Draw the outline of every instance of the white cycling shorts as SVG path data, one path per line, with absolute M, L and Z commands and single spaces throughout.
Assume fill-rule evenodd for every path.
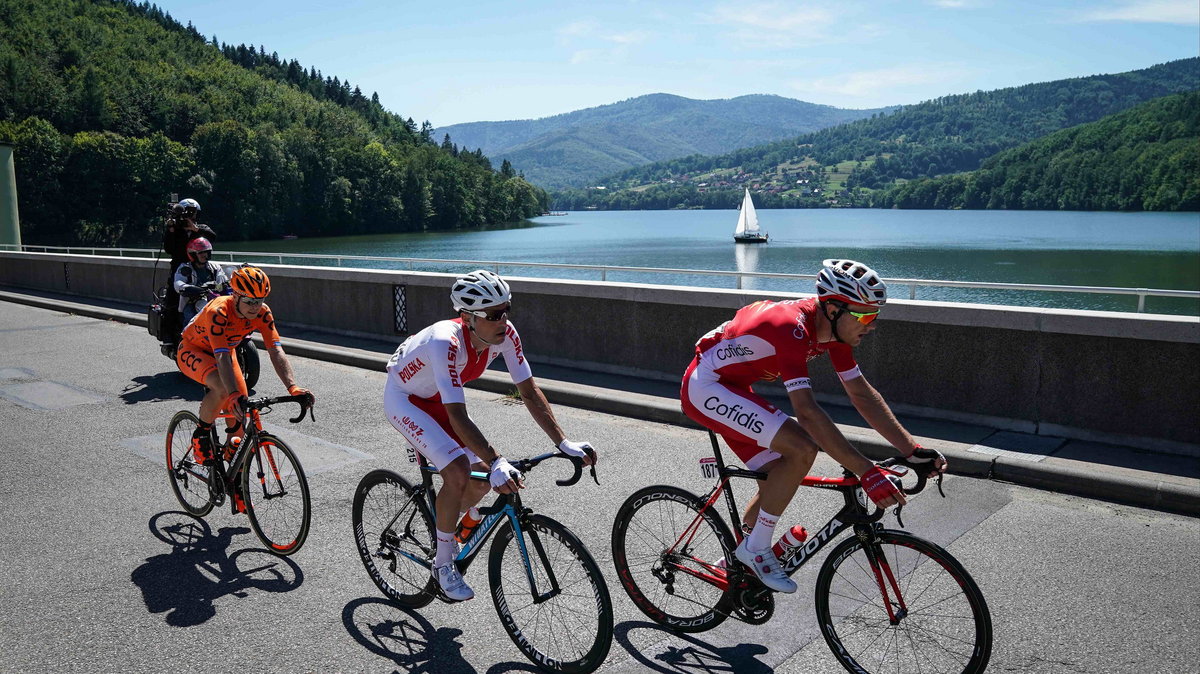
M 385 386 L 384 399 L 384 410 L 389 421 L 421 455 L 440 471 L 460 456 L 466 456 L 471 465 L 483 462 L 459 441 L 450 424 L 443 405 L 439 402 L 429 402 L 420 406 L 410 398 L 409 394 L 389 384 Z
M 696 365 L 694 360 L 683 379 L 681 400 L 684 413 L 702 425 L 721 435 L 749 470 L 756 470 L 781 455 L 769 448 L 771 443 L 789 416 L 747 388 L 736 388 L 721 382 L 718 375 Z

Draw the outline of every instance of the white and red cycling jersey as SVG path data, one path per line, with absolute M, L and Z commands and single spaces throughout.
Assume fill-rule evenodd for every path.
M 753 470 L 780 456 L 767 448 L 786 419 L 786 414 L 752 391 L 751 386 L 758 381 L 782 381 L 788 392 L 811 387 L 807 362 L 826 352 L 842 381 L 862 376 L 850 346 L 838 341 L 821 343 L 816 340 L 816 322 L 821 320 L 817 298 L 805 300 L 760 301 L 740 309 L 733 318 L 702 337 L 696 344 L 696 356 L 684 376 L 681 391 L 682 410 L 692 419 L 720 434 L 748 467 Z
M 843 382 L 861 375 L 850 346 L 838 341 L 820 343 L 816 341 L 816 320 L 825 320 L 820 316 L 817 298 L 804 300 L 774 301 L 760 301 L 747 306 L 738 311 L 733 318 L 702 337 L 696 345 L 699 366 L 717 374 L 723 382 L 748 386 L 757 381 L 782 381 L 787 391 L 811 387 L 807 362 L 827 352 L 835 369 Z
M 480 460 L 465 447 L 449 422 L 444 406 L 448 403 L 466 403 L 463 385 L 478 378 L 495 358 L 502 355 L 514 385 L 533 377 L 531 369 L 524 356 L 518 331 L 511 323 L 507 324 L 504 340 L 477 353 L 471 344 L 470 334 L 459 318 L 438 322 L 412 335 L 401 344 L 390 359 L 387 367 L 388 381 L 385 387 L 384 406 L 389 420 L 415 448 L 440 470 L 459 455 L 466 455 L 472 464 Z

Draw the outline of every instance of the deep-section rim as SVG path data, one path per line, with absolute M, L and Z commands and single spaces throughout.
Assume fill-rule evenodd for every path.
M 268 433 L 259 433 L 253 452 L 248 453 L 244 460 L 240 484 L 253 531 L 270 552 L 282 557 L 298 552 L 306 540 L 311 524 L 311 499 L 306 476 L 295 452 L 279 438 Z M 300 520 L 294 536 L 284 544 L 278 543 L 264 529 L 260 516 L 260 509 L 275 501 L 259 500 L 262 496 L 261 487 L 258 483 L 250 484 L 251 472 L 259 469 L 259 461 L 262 460 L 262 468 L 267 475 L 274 473 L 266 458 L 269 454 L 279 466 L 278 456 L 269 449 L 274 446 L 291 464 L 294 470 L 293 486 L 288 489 L 289 496 L 297 488 L 301 502 Z M 272 480 L 267 479 L 268 491 Z
M 397 559 L 397 563 L 421 569 L 426 577 L 426 584 L 412 593 L 403 593 L 391 585 L 383 575 L 383 571 L 377 567 L 373 553 L 369 546 L 363 522 L 363 508 L 370 490 L 378 484 L 389 482 L 396 484 L 408 499 L 415 490 L 406 479 L 393 471 L 385 469 L 377 469 L 364 476 L 356 487 L 352 509 L 352 525 L 356 548 L 366 571 L 376 586 L 392 601 L 407 608 L 420 608 L 429 604 L 435 598 L 433 577 L 423 568 L 407 559 Z M 423 499 L 419 497 L 411 499 L 415 509 L 428 528 L 430 535 L 429 546 L 432 551 L 434 543 L 434 527 L 432 515 Z M 410 583 L 415 589 L 417 584 Z
M 934 580 L 925 584 L 923 590 L 913 592 L 912 578 L 918 567 L 933 570 L 940 568 L 960 588 L 971 610 L 975 625 L 975 643 L 971 657 L 964 663 L 963 674 L 978 674 L 986 670 L 992 647 L 992 629 L 989 610 L 982 593 L 966 569 L 946 550 L 935 544 L 902 531 L 886 530 L 876 533 L 881 544 L 904 547 L 926 557 L 921 563 L 904 566 L 893 571 L 899 575 L 897 579 L 906 593 L 905 598 L 910 611 L 917 610 L 912 600 L 922 600 L 926 606 L 937 604 L 939 611 L 945 611 L 943 600 L 932 601 L 923 594 L 934 585 Z M 838 625 L 845 621 L 846 617 L 835 619 L 830 612 L 830 589 L 834 575 L 840 565 L 855 556 L 864 561 L 855 560 L 865 580 L 872 584 L 866 591 L 878 592 L 871 577 L 864 573 L 865 555 L 862 551 L 864 543 L 857 537 L 852 537 L 843 541 L 832 550 L 822 565 L 816 584 L 815 604 L 821 631 L 834 656 L 843 667 L 852 672 L 868 672 L 850 653 L 837 632 Z M 896 555 L 887 557 L 896 567 Z M 910 565 L 913 571 L 905 573 Z
M 602 572 L 583 542 L 564 525 L 546 516 L 533 514 L 525 518 L 525 528 L 536 532 L 562 590 L 560 597 L 572 596 L 570 589 L 585 581 L 591 589 L 590 597 L 582 590 L 575 596 L 593 601 L 596 612 L 596 634 L 591 646 L 573 661 L 562 661 L 533 644 L 533 640 L 526 635 L 527 626 L 517 624 L 514 614 L 527 607 L 512 607 L 509 594 L 504 589 L 503 580 L 528 591 L 525 571 L 505 576 L 503 567 L 506 550 L 511 549 L 519 561 L 520 555 L 511 522 L 503 524 L 489 551 L 489 580 L 494 605 L 501 622 L 512 641 L 533 663 L 551 671 L 586 674 L 595 670 L 603 663 L 611 647 L 614 617 L 612 603 Z M 527 548 L 539 583 L 546 578 L 537 574 L 541 564 L 531 538 L 527 536 Z M 554 539 L 560 543 L 559 549 L 565 551 L 565 556 L 557 556 L 551 548 Z M 567 616 L 581 621 L 580 612 L 568 609 Z M 572 583 L 575 574 L 580 568 L 583 576 Z M 566 636 L 559 635 L 565 640 L 573 635 L 568 627 Z M 541 606 L 551 605 L 555 600 L 550 599 Z M 548 667 L 547 658 L 555 661 Z
M 178 427 L 182 421 L 187 420 L 195 427 L 200 423 L 198 417 L 190 411 L 181 410 L 174 415 L 169 423 L 165 439 L 165 454 L 166 468 L 171 486 L 177 500 L 187 513 L 196 517 L 203 517 L 213 510 L 214 505 L 207 485 L 198 479 L 188 480 L 189 484 L 195 483 L 202 488 L 204 492 L 188 490 L 188 493 L 196 495 L 198 501 L 203 500 L 203 505 L 193 506 L 183 496 L 179 479 L 175 473 L 177 462 L 185 461 L 189 470 L 208 471 L 211 480 L 213 472 L 211 467 L 204 467 L 186 458 L 191 449 L 190 447 L 192 431 L 186 433 L 179 446 L 183 451 L 183 455 L 176 458 L 173 451 Z
M 721 590 L 715 600 L 702 603 L 712 607 L 694 616 L 680 616 L 671 613 L 658 605 L 665 602 L 652 600 L 639 584 L 629 565 L 627 545 L 629 528 L 639 510 L 658 502 L 669 501 L 683 505 L 690 512 L 686 522 L 680 521 L 672 523 L 673 535 L 669 536 L 673 542 L 693 519 L 697 513 L 703 512 L 703 518 L 727 560 L 734 548 L 733 537 L 724 521 L 713 508 L 704 509 L 704 501 L 690 492 L 671 485 L 653 485 L 637 491 L 622 504 L 614 521 L 611 543 L 613 559 L 622 587 L 638 609 L 652 620 L 678 632 L 703 632 L 718 626 L 728 617 L 733 598 L 732 589 Z M 703 581 L 696 581 L 694 586 L 703 587 Z M 718 552 L 714 549 L 709 552 L 714 558 Z M 678 595 L 664 593 L 662 597 Z

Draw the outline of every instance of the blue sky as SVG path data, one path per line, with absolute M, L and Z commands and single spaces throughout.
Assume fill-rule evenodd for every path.
M 606 1 L 540 0 L 412 2 L 408 0 L 153 0 L 176 18 L 223 42 L 256 44 L 380 95 L 383 105 L 396 113 L 439 126 L 472 121 L 538 118 L 660 91 L 703 100 L 764 92 L 837 107 L 861 108 L 910 103 L 940 96 L 1085 75 L 1126 71 L 1181 58 L 1200 56 L 1200 4 L 1195 0 L 1011 0 L 845 0 L 769 2 L 610 0 Z

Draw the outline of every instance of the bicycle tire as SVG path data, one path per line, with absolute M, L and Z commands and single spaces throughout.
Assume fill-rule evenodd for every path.
M 166 467 L 172 489 L 180 505 L 192 516 L 203 517 L 213 509 L 214 504 L 209 487 L 213 472 L 211 467 L 196 463 L 191 452 L 191 444 L 193 433 L 199 422 L 198 416 L 189 411 L 178 411 L 169 422 L 165 441 Z
M 550 671 L 585 674 L 595 671 L 604 661 L 611 647 L 614 616 L 611 598 L 599 567 L 583 542 L 561 523 L 542 515 L 532 514 L 525 518 L 522 535 L 528 538 L 525 548 L 538 592 L 544 598 L 535 603 L 520 545 L 513 545 L 515 534 L 511 521 L 503 525 L 489 552 L 489 579 L 494 605 L 503 626 L 515 645 L 536 665 Z M 547 598 L 553 589 L 546 568 L 552 570 L 560 591 Z M 544 561 L 539 549 L 545 553 Z
M 352 508 L 352 523 L 356 547 L 367 573 L 378 588 L 392 601 L 407 608 L 420 608 L 429 604 L 436 596 L 436 585 L 428 567 L 418 564 L 395 552 L 401 548 L 421 558 L 432 560 L 436 549 L 434 520 L 422 494 L 400 475 L 390 470 L 377 469 L 363 477 L 356 488 Z M 403 527 L 402 533 L 396 527 Z
M 300 550 L 307 537 L 311 522 L 311 499 L 308 485 L 302 466 L 293 450 L 277 437 L 267 433 L 259 433 L 254 449 L 243 460 L 239 482 L 252 529 L 269 551 L 280 556 L 291 555 Z M 256 479 L 256 484 L 251 484 L 251 477 Z
M 854 536 L 837 545 L 824 561 L 817 579 L 815 602 L 821 632 L 838 662 L 850 672 L 911 671 L 976 674 L 985 670 L 992 648 L 992 625 L 985 599 L 971 576 L 953 556 L 937 545 L 902 531 L 880 530 L 875 541 L 865 543 Z M 881 574 L 900 622 L 892 625 L 865 546 L 872 546 L 890 568 L 907 612 L 902 615 L 887 576 Z
M 673 486 L 657 485 L 644 488 L 630 496 L 621 506 L 614 521 L 612 536 L 613 560 L 622 586 L 637 608 L 654 621 L 678 632 L 692 633 L 705 631 L 720 625 L 728 616 L 734 593 L 732 586 L 723 590 L 711 583 L 678 570 L 685 569 L 700 572 L 709 572 L 700 562 L 717 565 L 719 559 L 731 560 L 735 546 L 733 537 L 723 519 L 694 494 Z M 701 517 L 702 524 L 685 550 L 666 554 L 697 516 Z M 690 605 L 694 612 L 683 612 Z

